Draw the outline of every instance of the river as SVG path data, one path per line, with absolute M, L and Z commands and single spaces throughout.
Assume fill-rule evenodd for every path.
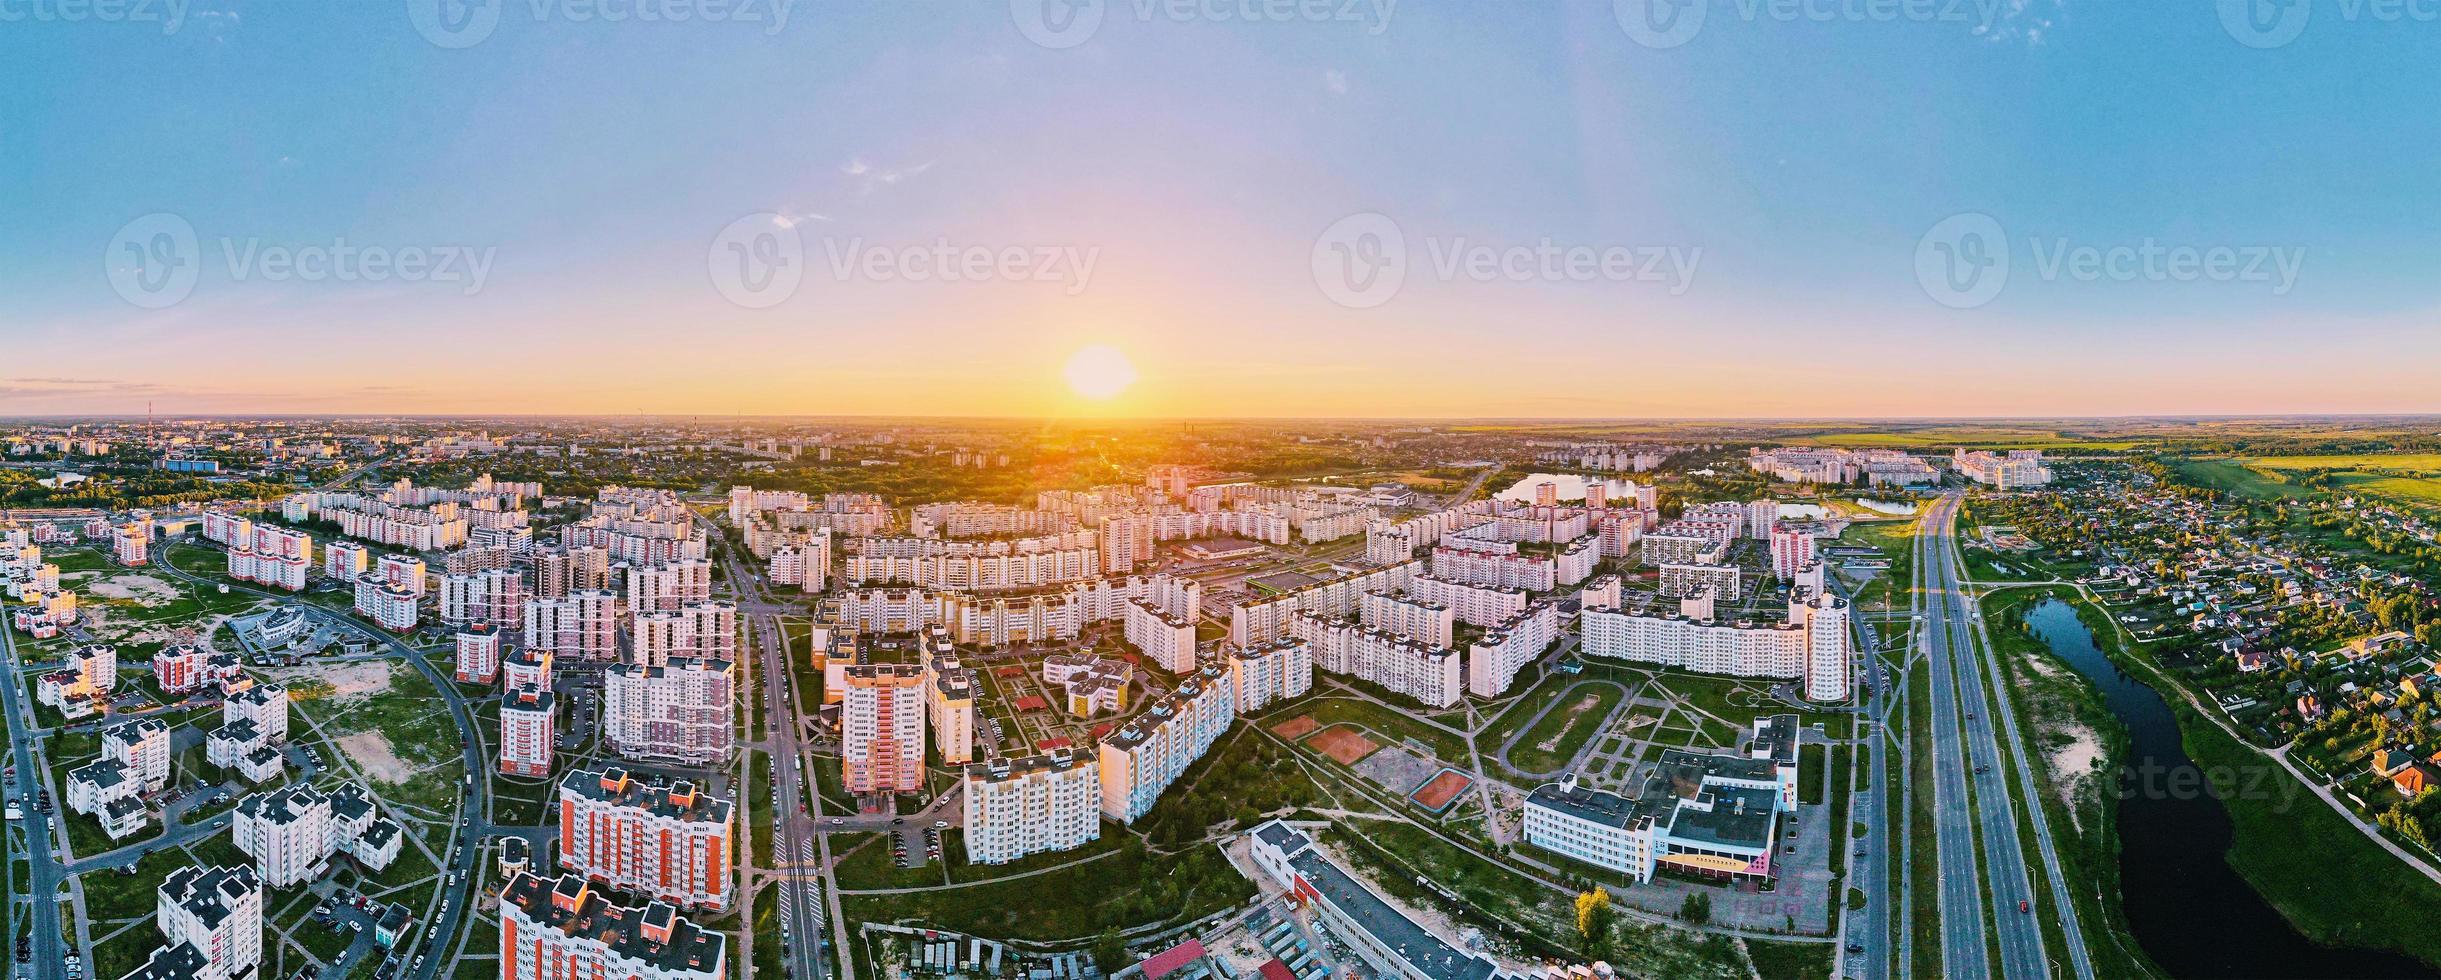
M 2138 771 L 2165 774 L 2145 781 L 2156 788 L 2201 786 L 2200 774 L 2183 749 L 2174 714 L 2154 689 L 2120 671 L 2098 648 L 2074 606 L 2057 599 L 2045 599 L 2027 613 L 2036 637 L 2099 687 L 2109 709 L 2130 732 L 2132 757 L 2121 771 L 2122 798 L 2116 819 L 2121 843 L 2120 873 L 2126 916 L 2139 944 L 2172 977 L 2435 977 L 2435 972 L 2415 960 L 2386 952 L 2321 946 L 2299 933 L 2224 860 L 2234 832 L 2224 804 L 2207 792 L 2133 792 Z M 2307 795 L 2299 805 L 2322 805 Z

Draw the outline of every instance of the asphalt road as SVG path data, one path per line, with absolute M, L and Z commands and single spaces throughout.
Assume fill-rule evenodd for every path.
M 53 812 L 43 813 L 35 807 L 46 771 L 35 748 L 35 738 L 23 736 L 35 729 L 34 719 L 22 693 L 22 673 L 12 629 L 0 623 L 0 655 L 11 674 L 0 686 L 0 694 L 13 731 L 9 757 L 17 770 L 16 798 L 21 802 L 24 816 L 20 823 L 32 869 L 21 893 L 30 898 L 29 919 L 32 962 L 18 965 L 23 975 L 43 980 L 64 975 L 65 944 L 55 902 L 64 874 L 52 845 L 54 839 L 52 821 L 64 811 L 65 799 L 55 796 Z
M 2039 980 L 2050 974 L 2017 822 L 2017 806 L 1997 740 L 1986 683 L 1987 667 L 1973 638 L 1973 620 L 1979 617 L 1962 586 L 1954 533 L 1960 498 L 1950 494 L 1934 504 L 1919 538 L 1926 558 L 1928 662 L 1932 681 L 1934 800 L 1939 841 L 1944 972 L 1951 977 L 1989 977 L 1986 913 L 1996 927 L 2002 975 L 2012 980 Z M 1982 862 L 1978 870 L 1975 847 L 1979 831 Z
M 802 716 L 797 709 L 788 647 L 774 619 L 774 610 L 784 608 L 770 598 L 763 583 L 738 558 L 723 535 L 714 527 L 710 535 L 758 649 L 770 736 L 766 746 L 773 762 L 773 827 L 764 830 L 774 835 L 772 853 L 780 883 L 789 978 L 827 980 L 831 971 L 822 950 L 829 926 L 820 877 L 829 864 L 828 844 L 815 829 L 823 816 L 819 794 L 803 786 Z M 853 979 L 849 955 L 840 949 L 841 975 Z M 754 791 L 741 771 L 739 796 Z M 752 950 L 739 950 L 738 956 L 751 960 Z M 779 940 L 757 936 L 757 943 Z

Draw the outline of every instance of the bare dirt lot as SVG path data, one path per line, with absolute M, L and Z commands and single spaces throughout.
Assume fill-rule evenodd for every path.
M 389 784 L 406 783 L 414 774 L 414 768 L 395 754 L 387 738 L 379 732 L 360 732 L 338 737 L 335 741 L 341 750 L 372 779 Z

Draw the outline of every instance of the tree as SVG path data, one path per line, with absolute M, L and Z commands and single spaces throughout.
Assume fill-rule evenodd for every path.
M 1587 956 L 1597 956 L 1607 944 L 1608 935 L 1616 913 L 1607 889 L 1597 886 L 1591 890 L 1580 893 L 1575 899 L 1576 921 Z
M 1708 923 L 1712 912 L 1712 904 L 1708 893 L 1695 892 L 1688 895 L 1683 902 L 1679 915 L 1682 920 L 1697 925 Z
M 1127 966 L 1129 959 L 1124 938 L 1116 925 L 1104 929 L 1097 937 L 1092 946 L 1092 954 L 1097 964 L 1106 974 L 1115 972 Z

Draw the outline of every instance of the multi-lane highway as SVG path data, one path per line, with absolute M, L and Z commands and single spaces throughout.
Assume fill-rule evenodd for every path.
M 1931 688 L 1932 745 L 1916 749 L 1930 752 L 1933 777 L 1932 812 L 1936 831 L 1943 973 L 1950 977 L 1989 977 L 1991 943 L 1996 937 L 2001 975 L 2012 980 L 2038 980 L 2053 975 L 2040 924 L 2045 916 L 2060 916 L 2068 936 L 2076 936 L 2072 909 L 2062 910 L 2054 893 L 2037 902 L 2019 831 L 2018 807 L 2032 803 L 2030 778 L 2011 782 L 1999 739 L 2004 732 L 1994 718 L 1996 673 L 1976 641 L 1980 615 L 1964 585 L 1954 534 L 1961 498 L 1950 494 L 1932 504 L 1917 539 L 1917 559 L 1923 575 L 1926 661 Z M 2020 747 L 2012 724 L 2006 735 Z M 2082 962 L 2081 949 L 2070 960 Z
M 17 773 L 11 792 L 20 803 L 23 815 L 18 827 L 31 870 L 26 881 L 15 882 L 26 898 L 27 929 L 30 933 L 31 962 L 18 964 L 22 974 L 41 980 L 64 975 L 65 948 L 56 898 L 65 874 L 54 849 L 53 821 L 59 811 L 43 812 L 36 806 L 47 772 L 33 732 L 37 729 L 30 707 L 25 704 L 22 689 L 23 667 L 9 627 L 0 623 L 0 658 L 4 660 L 11 675 L 0 686 L 0 700 L 4 705 L 12 734 L 9 758 Z M 12 915 L 17 896 L 12 895 Z
M 826 913 L 820 873 L 829 865 L 828 843 L 816 828 L 823 815 L 819 793 L 804 785 L 802 729 L 787 647 L 773 613 L 782 607 L 771 599 L 764 584 L 742 563 L 716 528 L 708 528 L 708 537 L 717 542 L 728 579 L 757 651 L 770 735 L 765 747 L 772 759 L 773 785 L 761 789 L 772 794 L 774 827 L 754 829 L 772 835 L 773 868 L 767 868 L 778 883 L 786 940 L 788 977 L 825 980 L 831 973 L 823 952 L 824 939 L 834 920 Z M 737 796 L 742 800 L 758 789 L 745 784 L 743 771 Z M 850 980 L 853 976 L 842 946 L 841 973 Z M 756 942 L 779 942 L 779 937 L 757 937 Z

